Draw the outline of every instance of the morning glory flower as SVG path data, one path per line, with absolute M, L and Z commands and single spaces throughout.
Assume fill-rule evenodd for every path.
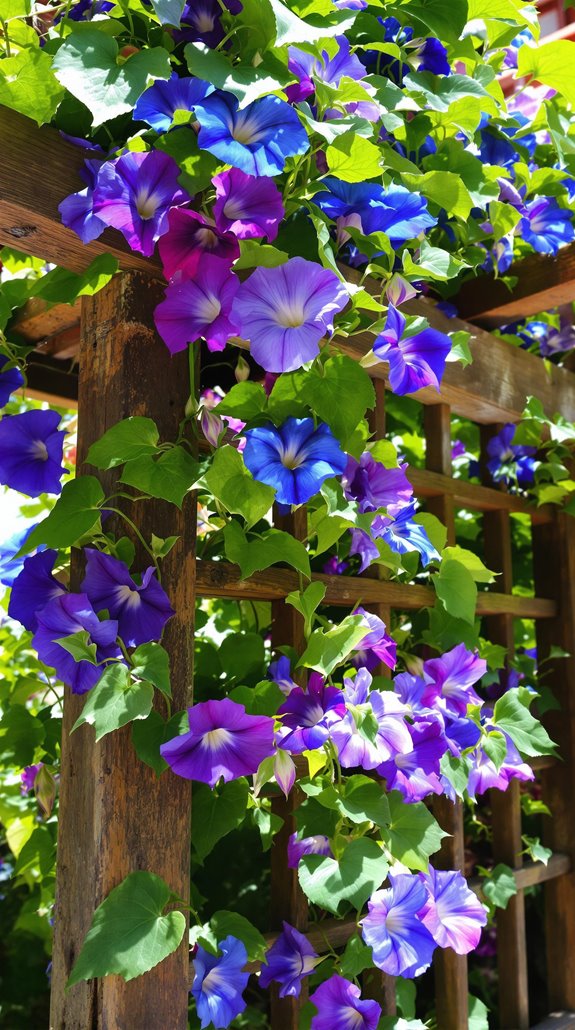
M 315 855 L 332 856 L 332 851 L 328 837 L 323 835 L 317 835 L 306 837 L 300 837 L 295 833 L 289 836 L 287 851 L 289 868 L 297 868 L 302 857 L 306 855 Z
M 21 781 L 21 792 L 24 796 L 35 787 L 35 781 L 38 774 L 45 763 L 39 762 L 24 768 L 20 775 Z
M 22 571 L 25 559 L 25 556 L 17 558 L 15 556 L 21 549 L 29 536 L 38 523 L 33 523 L 32 525 L 28 525 L 14 533 L 0 544 L 0 583 L 5 586 L 12 586 L 16 578 Z
M 389 874 L 390 887 L 376 891 L 368 902 L 369 914 L 362 919 L 362 935 L 366 944 L 372 948 L 374 963 L 385 972 L 391 975 L 411 978 L 424 972 L 430 964 L 436 945 L 432 935 L 421 920 L 420 914 L 428 899 L 427 891 L 418 876 L 409 874 L 393 875 Z
M 84 660 L 76 661 L 72 655 L 58 643 L 58 639 L 86 630 L 89 636 L 87 643 L 97 645 L 96 657 L 100 663 L 109 658 L 121 658 L 121 653 L 116 643 L 118 632 L 117 622 L 113 620 L 100 621 L 90 603 L 86 594 L 72 594 L 64 593 L 52 598 L 36 615 L 37 628 L 32 642 L 41 661 L 55 669 L 57 677 L 70 687 L 74 694 L 85 694 L 99 681 L 103 671 L 102 665 L 94 665 Z
M 437 224 L 437 219 L 429 214 L 426 200 L 418 194 L 400 186 L 383 187 L 372 183 L 347 183 L 333 177 L 327 177 L 321 181 L 326 190 L 314 194 L 313 203 L 335 221 L 355 215 L 359 217 L 359 228 L 364 236 L 376 232 L 385 232 L 393 246 L 399 246 Z
M 344 697 L 341 690 L 325 684 L 321 675 L 313 671 L 309 678 L 307 691 L 300 687 L 294 687 L 278 710 L 277 715 L 283 725 L 276 733 L 277 745 L 293 754 L 299 754 L 304 751 L 319 749 L 329 739 L 331 727 L 345 716 L 346 712 Z
M 402 554 L 415 551 L 419 553 L 424 566 L 440 559 L 440 555 L 430 541 L 424 527 L 414 521 L 416 508 L 415 502 L 406 506 L 392 519 L 385 516 L 376 516 L 371 528 L 372 536 L 383 539 L 394 552 Z
M 337 975 L 333 975 L 318 987 L 309 999 L 318 1011 L 311 1021 L 311 1030 L 371 1030 L 376 1030 L 381 1014 L 381 1007 L 375 1000 L 361 1000 L 360 987 Z
M 86 188 L 67 197 L 61 202 L 58 208 L 63 224 L 75 232 L 84 244 L 88 244 L 99 237 L 106 228 L 106 223 L 94 213 L 94 190 L 96 186 L 99 171 L 102 166 L 102 161 L 97 159 L 87 159 L 79 174 L 87 184 Z
M 267 95 L 253 102 L 240 110 L 238 100 L 230 93 L 215 91 L 194 107 L 200 126 L 198 143 L 201 148 L 209 151 L 222 161 L 255 176 L 273 176 L 282 173 L 287 157 L 305 154 L 310 146 L 308 137 L 295 110 L 275 95 Z
M 429 706 L 428 702 L 424 702 L 423 698 L 424 694 L 428 689 L 428 685 L 422 677 L 408 672 L 404 672 L 395 676 L 393 681 L 394 691 L 401 700 L 410 710 L 412 714 L 420 715 L 425 714 L 427 715 L 432 714 L 432 710 Z M 434 694 L 431 704 L 436 699 Z
M 192 77 L 179 77 L 176 72 L 167 80 L 156 79 L 153 84 L 141 94 L 133 110 L 133 119 L 137 121 L 144 121 L 159 133 L 167 132 L 171 127 L 176 111 L 193 111 L 196 103 L 203 99 L 212 92 L 214 87 L 210 84 L 198 78 Z
M 378 767 L 378 773 L 386 778 L 388 790 L 399 790 L 407 803 L 413 803 L 421 800 L 431 793 L 439 794 L 443 793 L 443 788 L 439 779 L 441 758 L 448 748 L 441 721 L 437 719 L 427 721 L 423 719 L 408 727 L 414 744 L 412 751 L 395 755 L 390 760 L 383 763 Z
M 86 572 L 81 588 L 97 612 L 107 610 L 111 618 L 117 621 L 119 635 L 128 647 L 134 647 L 147 642 L 160 639 L 165 625 L 174 613 L 168 597 L 156 577 L 156 570 L 152 565 L 142 574 L 140 586 L 135 582 L 124 562 L 93 548 L 85 548 Z
M 22 570 L 14 581 L 12 588 L 8 609 L 8 615 L 19 622 L 26 629 L 34 633 L 37 627 L 36 613 L 55 597 L 67 593 L 66 589 L 52 574 L 58 551 L 52 550 L 45 550 L 24 559 Z
M 179 41 L 200 41 L 213 50 L 223 41 L 225 33 L 220 20 L 222 13 L 222 7 L 218 0 L 188 0 L 184 7 L 180 21 L 180 29 L 174 32 L 174 40 Z M 239 13 L 242 9 L 242 4 L 237 0 L 222 0 L 231 14 Z
M 495 481 L 502 481 L 508 483 L 515 477 L 519 486 L 528 486 L 534 481 L 535 462 L 533 457 L 536 453 L 536 447 L 517 445 L 512 443 L 516 428 L 513 423 L 506 423 L 503 428 L 488 441 L 487 450 L 489 457 L 487 467 Z
M 342 77 L 358 80 L 362 79 L 367 72 L 358 57 L 350 52 L 350 44 L 346 36 L 337 36 L 334 41 L 338 44 L 338 49 L 333 57 L 323 50 L 320 59 L 294 46 L 288 47 L 288 67 L 290 72 L 298 77 L 299 83 L 286 87 L 285 92 L 291 103 L 297 103 L 305 99 L 314 92 L 318 81 L 335 88 L 339 86 Z
M 360 559 L 360 566 L 359 571 L 363 572 L 375 561 L 380 557 L 380 552 L 368 533 L 360 529 L 351 529 L 350 557 L 357 554 Z
M 156 307 L 154 315 L 157 330 L 172 354 L 179 352 L 198 339 L 203 337 L 211 351 L 223 350 L 228 340 L 239 333 L 239 321 L 232 309 L 234 299 L 239 287 L 239 281 L 226 262 L 212 256 L 203 257 L 193 279 L 184 279 L 177 277 L 167 285 L 164 300 Z
M 247 1007 L 242 995 L 246 987 L 250 973 L 244 970 L 248 958 L 246 948 L 243 942 L 230 934 L 218 944 L 219 955 L 214 956 L 199 945 L 193 958 L 194 979 L 191 991 L 196 1003 L 197 1012 L 202 1030 L 212 1025 L 216 1028 L 226 1028 Z
M 213 215 L 217 226 L 223 232 L 230 232 L 240 239 L 253 239 L 267 237 L 268 242 L 272 242 L 277 236 L 279 225 L 285 214 L 282 196 L 272 178 L 261 176 L 255 177 L 244 172 L 237 168 L 231 168 L 220 173 L 213 178 L 212 182 L 216 189 L 216 199 L 213 209 Z
M 159 747 L 161 754 L 174 773 L 187 779 L 203 781 L 213 788 L 222 776 L 225 782 L 255 773 L 263 759 L 274 754 L 273 734 L 274 722 L 270 717 L 248 715 L 242 705 L 225 698 L 199 703 L 188 709 L 189 731 L 172 739 Z
M 404 717 L 409 711 L 393 693 L 370 690 L 372 678 L 367 669 L 361 668 L 354 679 L 345 678 L 344 696 L 347 709 L 346 717 L 331 728 L 331 738 L 337 749 L 340 763 L 345 768 L 361 767 L 369 771 L 399 753 L 406 753 L 412 750 L 413 742 Z
M 380 508 L 386 508 L 392 515 L 412 499 L 413 489 L 406 475 L 407 462 L 396 468 L 387 469 L 382 463 L 375 460 L 368 450 L 361 455 L 359 462 L 350 455 L 342 481 L 346 499 L 358 501 L 360 513 L 375 511 Z
M 414 392 L 424 387 L 433 386 L 438 392 L 443 374 L 447 357 L 451 349 L 451 340 L 447 335 L 429 327 L 407 337 L 403 336 L 407 319 L 391 303 L 388 307 L 385 329 L 377 338 L 373 347 L 373 353 L 380 360 L 389 362 L 389 380 L 392 391 L 399 395 Z
M 268 988 L 272 981 L 280 984 L 279 997 L 289 996 L 300 997 L 303 978 L 311 974 L 320 959 L 305 936 L 284 920 L 282 932 L 265 955 L 265 962 L 262 966 L 259 981 L 261 987 Z
M 350 301 L 346 285 L 331 271 L 301 257 L 294 257 L 282 265 L 272 268 L 258 267 L 241 286 L 234 307 L 234 312 L 241 321 L 241 335 L 250 342 L 251 356 L 268 372 L 284 372 L 296 370 L 319 355 L 319 342 L 327 335 L 333 332 L 335 315 Z
M 0 408 L 2 408 L 7 404 L 12 393 L 21 388 L 24 384 L 24 378 L 18 366 L 13 364 L 11 368 L 5 368 L 9 361 L 8 357 L 0 354 Z
M 424 676 L 429 685 L 423 695 L 423 703 L 432 704 L 438 696 L 442 699 L 447 710 L 459 715 L 465 715 L 469 704 L 482 705 L 482 700 L 473 689 L 473 685 L 487 672 L 487 662 L 468 649 L 461 643 L 439 657 L 425 661 L 423 668 Z
M 65 432 L 58 429 L 61 417 L 57 412 L 49 410 L 31 410 L 20 414 L 3 417 L 0 423 L 0 483 L 33 498 L 45 493 L 57 494 L 61 492 L 61 477 L 67 470 L 61 465 Z
M 173 208 L 168 215 L 168 230 L 159 240 L 159 250 L 165 277 L 170 279 L 180 272 L 182 276 L 194 278 L 205 258 L 210 255 L 225 262 L 228 267 L 239 257 L 240 251 L 238 241 L 232 233 L 222 232 L 210 223 L 200 214 L 194 210 Z
M 93 210 L 99 219 L 118 230 L 124 235 L 132 250 L 138 251 L 148 257 L 153 254 L 155 243 L 168 229 L 168 211 L 174 206 L 185 204 L 191 199 L 178 183 L 180 169 L 172 157 L 158 150 L 148 152 L 128 152 L 113 160 L 105 162 L 99 170 L 93 196 Z
M 482 794 L 489 789 L 494 788 L 505 792 L 511 779 L 516 778 L 522 781 L 531 781 L 535 779 L 535 774 L 529 765 L 523 761 L 520 754 L 508 735 L 504 734 L 507 744 L 507 754 L 501 766 L 498 770 L 490 757 L 478 746 L 473 757 L 473 764 L 470 771 L 467 789 L 470 798 L 475 799 L 477 794 Z
M 339 561 L 337 556 L 331 556 L 324 564 L 322 568 L 323 573 L 329 575 L 343 575 L 349 567 L 349 563 L 345 561 Z
M 420 72 L 427 71 L 437 75 L 450 75 L 451 70 L 447 56 L 447 51 L 439 39 L 432 37 L 428 37 L 425 41 L 423 45 L 418 51 L 418 57 L 419 61 L 418 68 Z
M 428 897 L 419 917 L 432 936 L 436 944 L 443 948 L 451 947 L 457 954 L 467 954 L 476 948 L 481 935 L 482 927 L 486 925 L 487 919 L 486 910 L 472 890 L 468 887 L 467 882 L 459 871 L 438 871 L 430 865 L 428 874 L 420 874 L 420 878 L 424 884 Z
M 362 607 L 357 607 L 354 611 L 354 615 L 360 614 L 369 626 L 369 631 L 358 644 L 354 650 L 353 664 L 357 667 L 363 666 L 371 672 L 382 662 L 391 669 L 395 668 L 397 646 L 395 641 L 386 631 L 385 623 L 376 615 L 368 612 Z
M 268 669 L 267 678 L 276 683 L 283 693 L 287 695 L 297 685 L 291 675 L 291 664 L 289 658 L 285 656 L 281 656 L 278 660 L 271 663 Z
M 573 224 L 573 211 L 560 207 L 555 198 L 537 197 L 525 206 L 525 216 L 521 219 L 517 231 L 520 236 L 538 252 L 556 255 L 560 247 L 571 242 L 575 239 L 575 230 Z
M 316 429 L 313 418 L 296 419 L 290 416 L 278 429 L 270 422 L 244 433 L 247 441 L 244 452 L 245 464 L 255 479 L 275 487 L 277 501 L 282 504 L 291 505 L 303 504 L 316 494 L 325 480 L 342 473 L 346 465 L 347 457 L 328 426 L 320 422 Z

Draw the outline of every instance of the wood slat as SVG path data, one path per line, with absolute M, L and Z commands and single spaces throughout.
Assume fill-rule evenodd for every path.
M 545 1019 L 536 1025 L 532 1030 L 574 1030 L 575 1026 L 575 1012 L 556 1012 L 551 1014 Z
M 543 505 L 537 509 L 531 502 L 516 494 L 506 493 L 485 485 L 469 482 L 464 479 L 458 479 L 426 469 L 408 467 L 407 476 L 413 487 L 416 495 L 421 498 L 439 497 L 443 495 L 452 496 L 455 506 L 475 511 L 483 511 L 502 510 L 529 515 L 534 524 L 549 522 L 552 517 L 553 506 Z
M 522 866 L 513 868 L 518 889 L 521 890 L 564 877 L 571 872 L 572 862 L 569 855 L 561 853 L 554 853 L 546 865 L 541 862 L 526 861 Z M 483 878 L 474 876 L 468 879 L 468 885 L 475 893 L 480 894 Z

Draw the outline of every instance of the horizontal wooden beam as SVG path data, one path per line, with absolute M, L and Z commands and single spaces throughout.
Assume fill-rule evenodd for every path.
M 458 479 L 424 469 L 409 467 L 406 474 L 419 498 L 446 496 L 452 497 L 456 506 L 473 511 L 485 512 L 492 511 L 504 511 L 529 515 L 534 524 L 542 524 L 550 522 L 552 517 L 552 509 L 550 505 L 543 505 L 538 508 L 521 496 L 470 482 L 462 478 Z

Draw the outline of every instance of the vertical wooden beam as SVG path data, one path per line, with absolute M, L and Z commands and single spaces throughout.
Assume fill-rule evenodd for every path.
M 547 680 L 561 708 L 545 714 L 545 726 L 559 746 L 560 761 L 543 773 L 543 796 L 553 815 L 545 821 L 545 841 L 553 850 L 567 853 L 571 858 L 571 872 L 545 885 L 545 913 L 548 1001 L 548 1010 L 575 1010 L 575 825 L 573 811 L 575 791 L 575 523 L 571 516 L 558 512 L 550 525 L 533 527 L 535 591 L 557 599 L 557 616 L 553 619 L 540 621 L 537 625 L 538 656 L 540 661 L 548 656 L 552 645 L 560 646 L 571 654 L 567 659 L 560 659 L 545 667 L 552 673 Z
M 438 1026 L 445 1030 L 466 1030 L 468 1023 L 468 973 L 466 956 L 457 955 L 452 949 L 437 949 L 434 960 L 436 1014 Z M 441 826 L 450 836 L 443 839 L 440 851 L 433 858 L 433 865 L 439 869 L 457 869 L 464 873 L 463 805 L 459 800 L 454 803 L 444 796 L 433 798 L 433 812 Z M 448 476 L 452 474 L 451 412 L 447 404 L 427 406 L 424 410 L 424 428 L 426 443 L 426 469 Z M 446 527 L 448 545 L 455 545 L 455 517 L 453 497 L 448 494 L 427 499 L 427 507 Z
M 508 903 L 506 909 L 497 911 L 497 949 L 499 980 L 499 1025 L 502 1030 L 527 1030 L 529 1025 L 528 982 L 524 895 L 521 889 Z M 490 790 L 490 802 L 492 810 L 493 854 L 494 861 L 518 869 L 522 864 L 520 783 L 513 779 L 505 792 Z M 499 573 L 496 590 L 511 594 L 513 585 L 511 528 L 509 512 L 504 511 L 484 512 L 484 560 L 489 569 Z M 514 643 L 513 616 L 503 614 L 487 617 L 485 621 L 486 635 L 493 642 L 505 647 L 509 655 L 513 655 Z M 492 485 L 491 477 L 485 470 L 486 444 L 502 426 L 481 427 L 482 454 L 485 484 Z
M 130 871 L 146 869 L 160 875 L 183 900 L 189 896 L 191 790 L 188 782 L 168 772 L 160 778 L 137 758 L 131 743 L 129 726 L 94 743 L 94 729 L 85 725 L 70 736 L 70 730 L 83 706 L 83 699 L 65 692 L 60 791 L 60 810 L 50 1030 L 124 1030 L 149 1027 L 187 1028 L 189 954 L 186 935 L 179 950 L 147 974 L 126 984 L 118 975 L 77 985 L 66 993 L 65 985 L 97 906 Z M 172 358 L 154 331 L 153 310 L 162 297 L 161 283 L 137 272 L 119 275 L 97 296 L 84 299 L 80 371 L 78 460 L 80 472 L 95 472 L 84 465 L 88 447 L 116 422 L 135 413 L 155 419 L 163 440 L 175 439 L 189 391 L 186 354 Z M 145 537 L 179 535 L 179 540 L 162 565 L 163 584 L 177 613 L 166 626 L 164 642 L 170 656 L 174 705 L 179 710 L 191 702 L 195 580 L 195 498 L 188 496 L 181 511 L 159 500 L 133 506 L 129 511 Z M 81 577 L 81 558 L 74 556 L 71 585 L 77 590 Z M 112 492 L 118 477 L 115 471 L 101 475 L 105 491 Z M 138 572 L 149 563 L 141 552 L 136 555 Z

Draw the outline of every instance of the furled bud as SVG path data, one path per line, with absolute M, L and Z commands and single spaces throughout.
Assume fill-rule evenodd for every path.
M 250 369 L 249 365 L 243 356 L 240 353 L 234 372 L 235 378 L 238 383 L 245 381 L 250 377 Z
M 278 748 L 274 761 L 274 775 L 279 787 L 287 798 L 292 788 L 295 781 L 296 771 L 296 767 L 290 754 L 281 748 Z
M 202 431 L 206 439 L 214 448 L 218 446 L 219 439 L 226 429 L 226 427 L 222 419 L 218 416 L 214 410 L 203 408 L 200 417 L 200 423 Z

